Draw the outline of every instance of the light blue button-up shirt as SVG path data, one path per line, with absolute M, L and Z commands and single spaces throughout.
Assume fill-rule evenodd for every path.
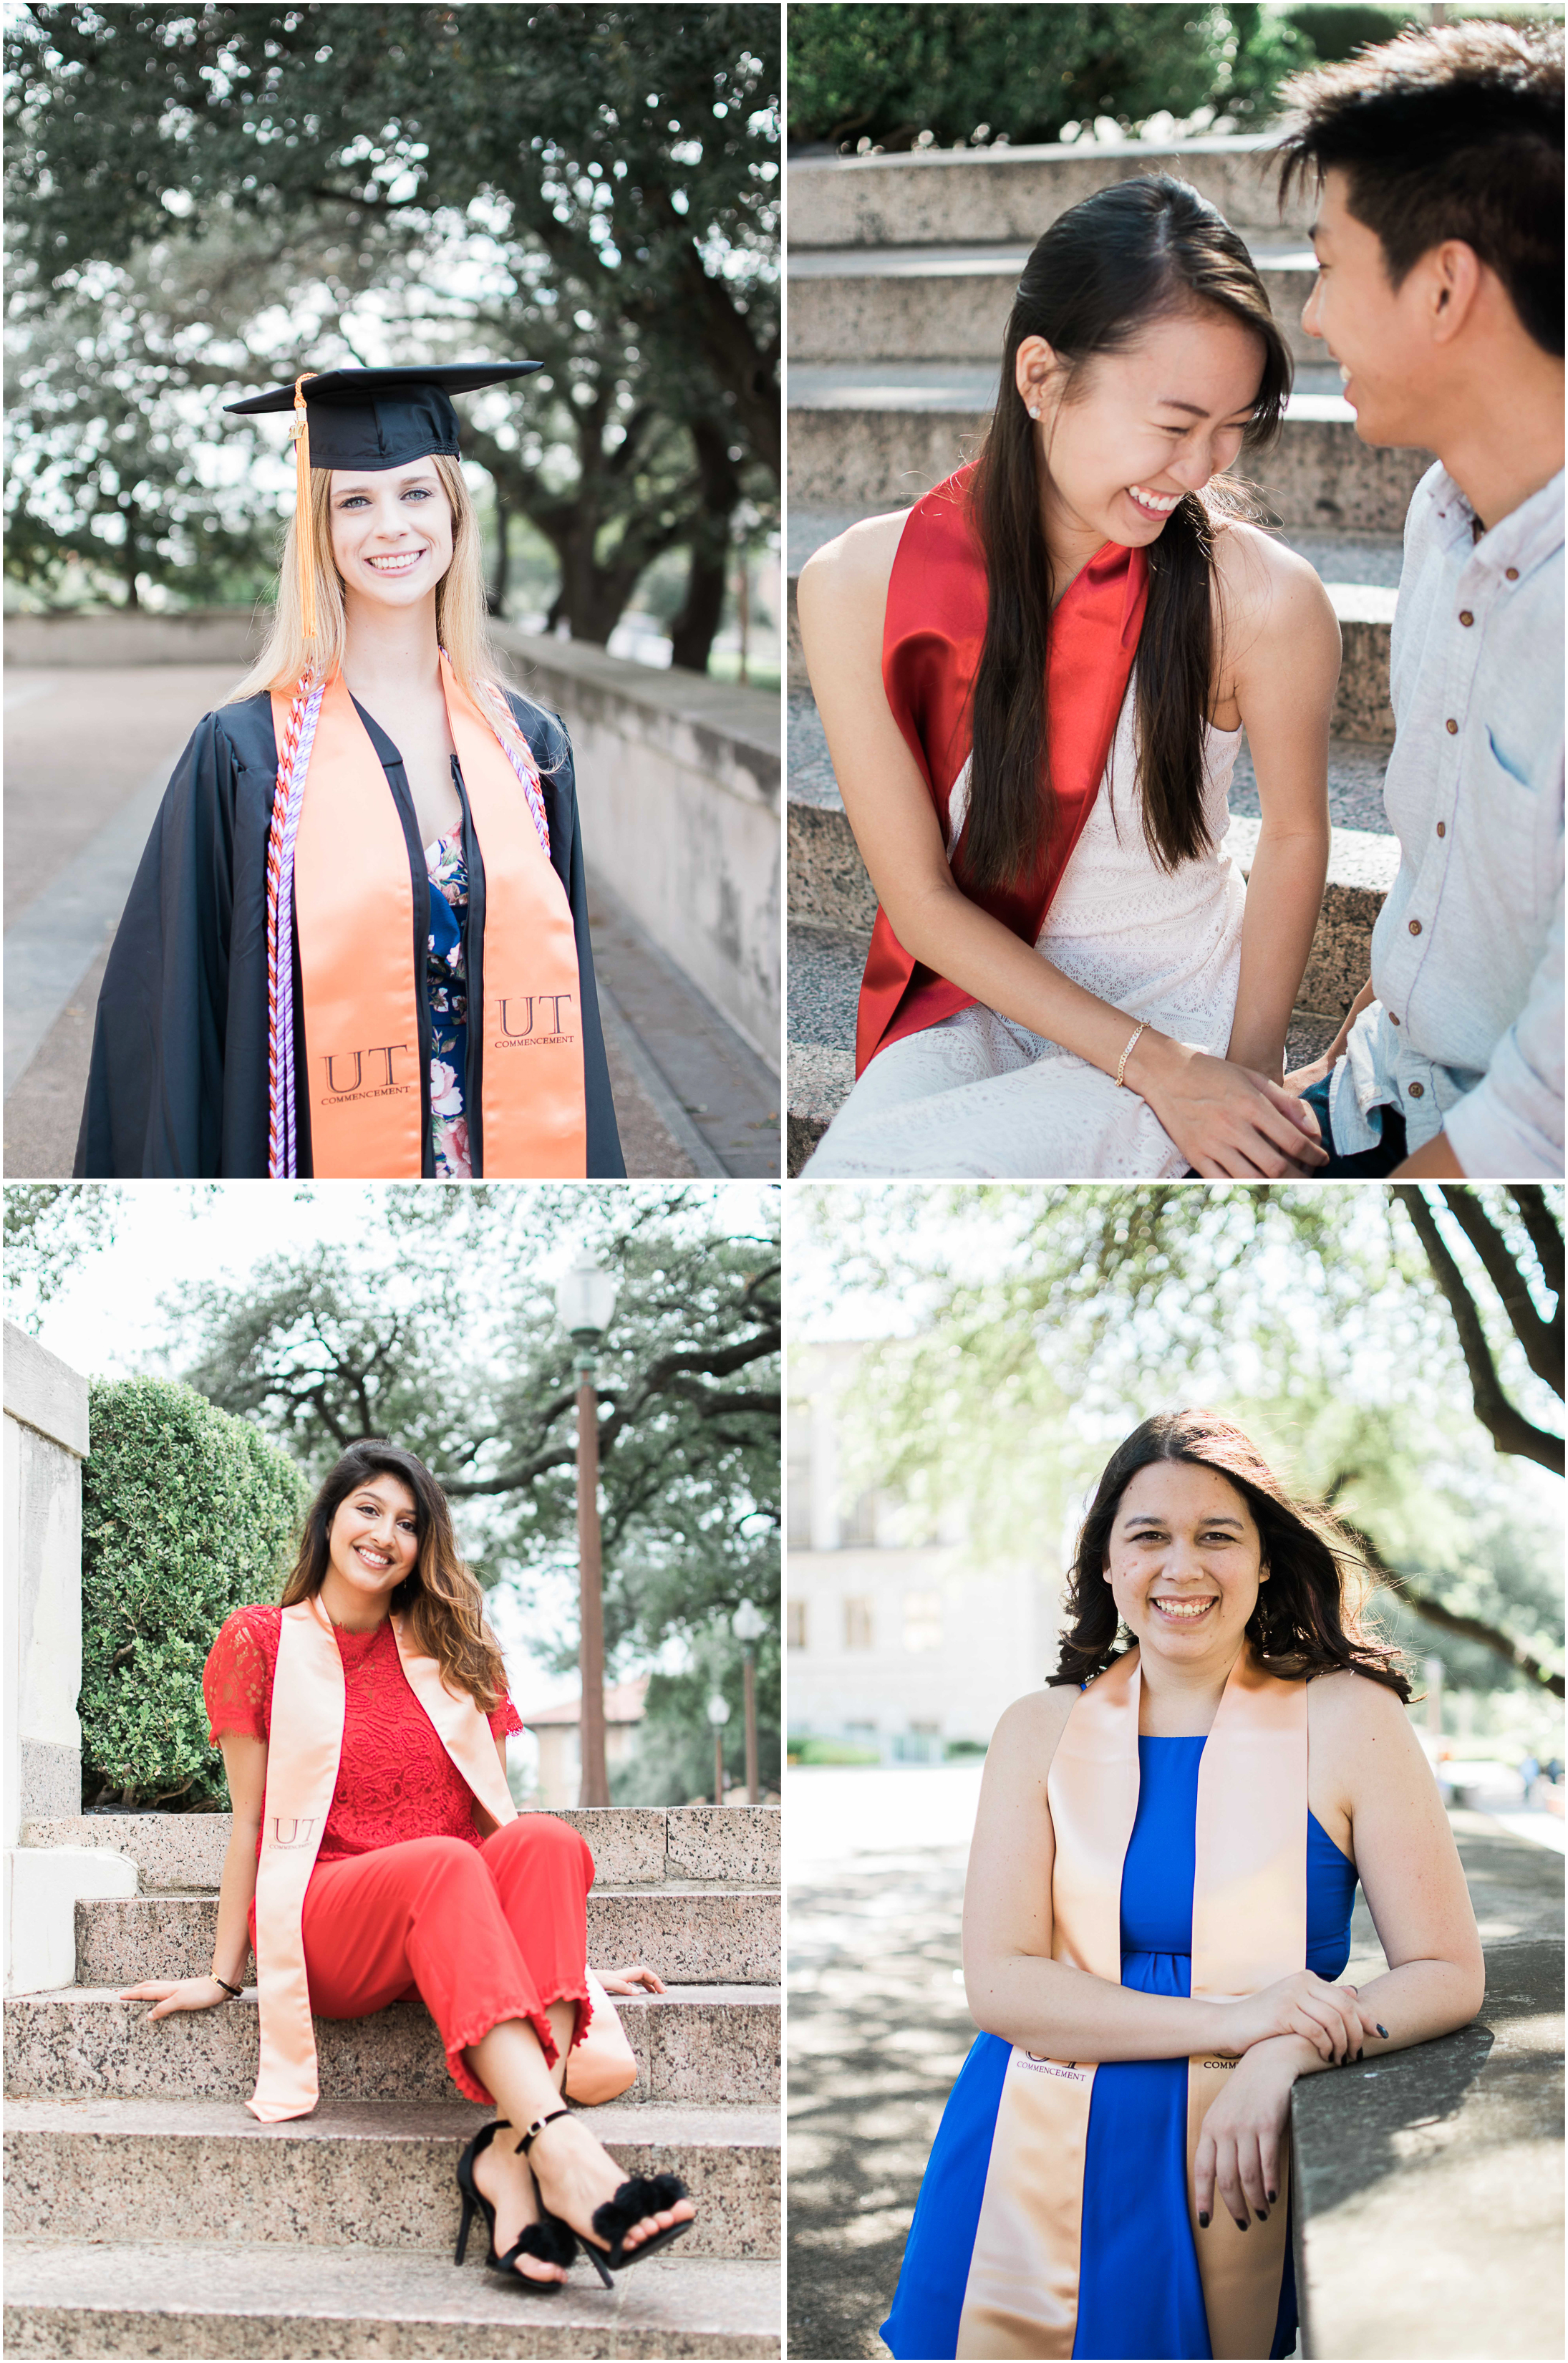
M 1332 1078 L 1330 1115 L 1336 1149 L 1349 1155 L 1375 1146 L 1380 1105 L 1400 1108 L 1412 1152 L 1442 1130 L 1467 1177 L 1549 1179 L 1563 1175 L 1563 473 L 1476 539 L 1472 506 L 1440 462 L 1422 478 L 1410 505 L 1391 652 L 1391 693 L 1397 731 L 1384 788 L 1386 812 L 1402 850 L 1398 874 L 1373 931 L 1372 974 L 1376 999 L 1358 1018 Z

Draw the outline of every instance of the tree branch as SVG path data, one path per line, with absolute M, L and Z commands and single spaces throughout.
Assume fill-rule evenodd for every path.
M 1538 1659 L 1507 1632 L 1481 1619 L 1456 1613 L 1419 1587 L 1408 1574 L 1391 1568 L 1367 1531 L 1339 1512 L 1339 1522 L 1360 1550 L 1374 1579 L 1406 1602 L 1415 1613 L 1440 1629 L 1487 1647 L 1527 1678 L 1557 1697 L 1564 1697 L 1564 1676 L 1546 1670 Z
M 1529 1459 L 1560 1475 L 1564 1471 L 1564 1440 L 1533 1426 L 1507 1399 L 1499 1381 L 1474 1301 L 1455 1261 L 1445 1244 L 1419 1184 L 1395 1184 L 1393 1193 L 1403 1204 L 1425 1251 L 1437 1283 L 1450 1307 L 1470 1379 L 1475 1415 L 1491 1435 L 1497 1451 Z
M 1532 1371 L 1562 1398 L 1564 1392 L 1562 1337 L 1537 1314 L 1527 1282 L 1501 1235 L 1474 1193 L 1463 1185 L 1442 1187 L 1442 1200 L 1470 1242 L 1493 1285 Z
M 1508 1193 L 1518 1210 L 1540 1262 L 1545 1284 L 1557 1300 L 1552 1326 L 1560 1337 L 1563 1324 L 1564 1277 L 1564 1248 L 1562 1229 L 1540 1185 L 1510 1185 Z

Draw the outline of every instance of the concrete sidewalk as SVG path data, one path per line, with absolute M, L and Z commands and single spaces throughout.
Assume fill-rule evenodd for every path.
M 72 1171 L 98 991 L 121 909 L 171 772 L 195 723 L 233 691 L 237 667 L 192 664 L 7 671 L 5 696 L 6 810 L 5 1171 L 7 1178 L 59 1178 Z M 591 889 L 591 912 L 611 1077 L 629 1176 L 644 1179 L 778 1173 L 778 1083 L 719 1013 L 679 972 L 607 890 Z

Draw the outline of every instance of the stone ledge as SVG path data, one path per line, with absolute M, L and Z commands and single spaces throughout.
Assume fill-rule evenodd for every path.
M 1454 1817 L 1457 1838 L 1480 1922 L 1516 1932 L 1485 1943 L 1486 1995 L 1476 2021 L 1449 2036 L 1363 2066 L 1303 2080 L 1293 2097 L 1292 2127 L 1297 2282 L 1304 2298 L 1303 2352 L 1309 2357 L 1535 2358 L 1562 2353 L 1562 1857 L 1504 1833 L 1479 1815 Z
M 17 1326 L 7 1322 L 4 1330 L 4 1408 L 6 1414 L 45 1437 L 78 1459 L 85 1459 L 89 1449 L 88 1381 Z

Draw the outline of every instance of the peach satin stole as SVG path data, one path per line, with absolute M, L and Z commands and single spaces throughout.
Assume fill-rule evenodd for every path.
M 1202 1755 L 1198 1791 L 1190 1992 L 1195 2000 L 1236 2000 L 1306 1965 L 1307 1686 L 1264 1674 L 1246 1647 L 1231 1672 Z M 958 2357 L 1071 2357 L 1078 2303 L 1083 2184 L 1094 2065 L 1055 2060 L 1014 2047 L 1006 2070 L 958 2333 Z M 1055 1837 L 1053 1958 L 1121 1983 L 1121 1876 L 1139 1803 L 1139 1659 L 1134 1650 L 1106 1670 L 1075 1703 L 1047 1778 Z M 1191 2222 L 1214 2357 L 1264 2358 L 1270 2350 L 1281 2285 L 1287 2213 L 1287 2153 L 1281 2160 L 1280 2203 L 1243 2235 L 1221 2203 L 1204 2231 Z M 1201 2123 L 1233 2061 L 1197 2056 L 1187 2065 L 1187 2199 Z
M 307 2114 L 320 2096 L 302 1928 L 303 1905 L 336 1787 L 344 1726 L 345 1684 L 341 1657 L 330 1622 L 314 1597 L 283 1609 L 272 1689 L 261 1845 L 256 1884 L 256 1940 L 260 2031 L 259 2068 L 255 2094 L 247 2105 L 257 2118 L 271 2123 Z M 415 1653 L 404 1618 L 393 1615 L 392 1624 L 403 1673 L 448 1755 L 493 1827 L 511 1822 L 516 1814 L 486 1718 L 470 1697 L 446 1689 L 436 1659 Z
M 304 1009 L 312 1169 L 316 1178 L 420 1178 L 423 1168 L 423 1101 L 413 881 L 402 821 L 376 751 L 340 673 L 324 692 L 300 814 L 294 858 L 294 911 Z M 521 784 L 495 732 L 441 658 L 448 724 L 484 864 L 484 923 L 481 952 L 483 1008 L 469 1006 L 469 1026 L 481 1029 L 481 1165 L 485 1178 L 584 1178 L 587 1156 L 580 993 L 574 926 L 568 895 L 537 835 Z M 283 746 L 291 701 L 272 693 L 274 737 Z

